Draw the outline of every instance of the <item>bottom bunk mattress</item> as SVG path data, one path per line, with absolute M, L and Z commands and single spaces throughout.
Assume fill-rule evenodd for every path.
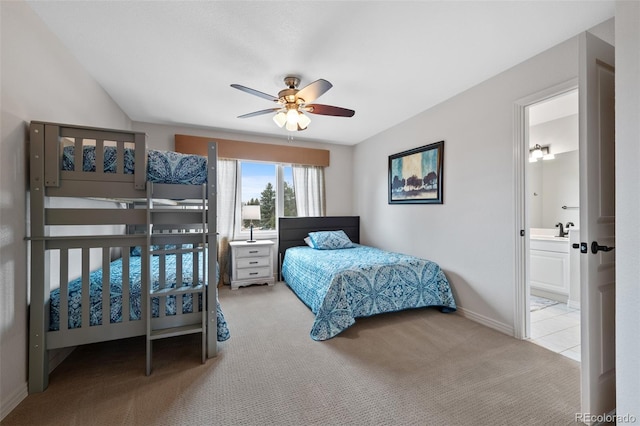
M 110 323 L 117 323 L 122 322 L 123 310 L 123 259 L 119 258 L 110 263 Z M 142 308 L 141 263 L 141 257 L 133 255 L 129 259 L 129 320 L 140 320 L 143 316 Z M 82 327 L 82 279 L 79 278 L 68 283 L 68 328 L 72 329 Z M 90 325 L 97 325 L 102 324 L 102 270 L 97 270 L 89 274 L 90 292 L 89 296 L 90 304 L 89 319 Z M 54 289 L 50 295 L 50 331 L 56 331 L 60 329 L 60 289 Z M 176 284 L 176 254 L 165 255 L 165 282 L 171 283 L 174 288 Z M 193 281 L 193 260 L 191 254 L 182 254 L 182 280 L 185 285 L 190 285 Z M 228 327 L 219 303 L 217 301 L 217 341 L 226 341 L 230 336 Z M 151 256 L 151 263 L 152 285 L 154 289 L 159 289 L 160 256 Z M 176 315 L 178 309 L 176 296 L 167 296 L 166 301 L 166 308 L 165 312 L 166 316 Z M 182 298 L 182 313 L 193 313 L 193 298 L 191 294 L 184 294 Z M 151 305 L 153 318 L 158 318 L 160 311 L 160 298 L 153 297 Z M 198 263 L 200 269 L 198 276 L 202 277 L 202 253 L 200 253 Z M 198 297 L 198 309 L 201 309 L 201 297 Z
M 293 247 L 286 250 L 282 268 L 282 275 L 286 283 L 311 310 L 316 316 L 310 334 L 313 340 L 326 340 L 335 336 L 355 323 L 355 318 L 371 316 L 376 314 L 430 306 L 439 307 L 443 313 L 456 311 L 456 306 L 449 282 L 440 268 L 436 263 L 411 256 L 385 251 L 371 247 L 354 244 L 352 248 L 320 250 L 309 247 Z

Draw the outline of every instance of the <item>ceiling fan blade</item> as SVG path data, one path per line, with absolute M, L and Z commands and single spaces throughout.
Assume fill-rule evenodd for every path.
M 268 109 L 257 111 L 239 116 L 237 117 L 240 118 L 247 118 L 262 115 L 267 114 L 278 111 L 282 108 L 271 108 L 269 109 Z
M 306 105 L 304 108 L 307 112 L 315 114 L 333 116 L 350 117 L 354 116 L 355 112 L 354 110 L 333 106 L 328 105 L 316 104 L 312 104 L 310 105 Z
M 231 87 L 235 88 L 242 91 L 274 102 L 278 102 L 278 98 L 272 95 L 267 94 L 238 84 L 231 84 Z
M 328 91 L 333 86 L 329 81 L 322 79 L 318 79 L 298 91 L 296 95 L 298 97 L 304 99 L 305 103 L 309 103 L 312 102 Z

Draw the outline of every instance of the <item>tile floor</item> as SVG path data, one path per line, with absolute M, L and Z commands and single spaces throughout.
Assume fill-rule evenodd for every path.
M 531 313 L 531 341 L 550 350 L 580 362 L 581 351 L 580 346 L 580 310 L 567 307 L 566 304 L 560 303 L 532 312 Z

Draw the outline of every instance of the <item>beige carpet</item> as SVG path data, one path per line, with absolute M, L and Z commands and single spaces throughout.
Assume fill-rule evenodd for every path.
M 361 319 L 346 332 L 326 342 L 314 342 L 309 336 L 313 315 L 282 282 L 272 287 L 248 287 L 233 291 L 226 288 L 220 290 L 220 300 L 232 334 L 231 339 L 219 345 L 219 357 L 200 364 L 198 336 L 179 337 L 155 343 L 152 376 L 145 377 L 144 337 L 80 347 L 51 374 L 49 387 L 45 392 L 28 396 L 2 423 L 9 425 L 446 425 L 570 425 L 579 409 L 579 364 L 528 342 L 519 341 L 454 314 L 443 314 L 434 309 L 421 309 Z

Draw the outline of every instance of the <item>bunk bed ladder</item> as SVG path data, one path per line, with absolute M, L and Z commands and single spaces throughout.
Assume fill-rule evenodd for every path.
M 178 198 L 180 193 L 179 185 L 166 185 L 147 182 L 146 234 L 147 238 L 146 252 L 148 268 L 152 267 L 152 257 L 157 255 L 160 273 L 157 286 L 152 282 L 148 282 L 146 286 L 147 299 L 146 308 L 147 331 L 146 336 L 146 376 L 151 374 L 153 341 L 166 338 L 190 334 L 200 333 L 202 337 L 201 341 L 202 363 L 206 363 L 207 345 L 207 308 L 206 293 L 208 272 L 207 251 L 207 185 L 201 185 L 202 192 L 197 204 L 188 200 L 180 201 L 169 207 L 157 203 L 156 198 Z M 164 273 L 167 256 L 175 256 L 176 270 L 175 279 L 176 285 L 166 282 Z M 182 255 L 192 255 L 193 270 L 191 282 L 183 282 L 182 271 Z M 192 313 L 179 315 L 183 307 L 183 298 L 191 294 Z M 176 315 L 166 315 L 167 298 L 174 296 Z M 158 318 L 153 317 L 153 300 L 158 299 Z M 149 268 L 148 277 L 154 276 Z M 202 306 L 198 312 L 200 298 Z M 181 320 L 182 316 L 188 320 Z

